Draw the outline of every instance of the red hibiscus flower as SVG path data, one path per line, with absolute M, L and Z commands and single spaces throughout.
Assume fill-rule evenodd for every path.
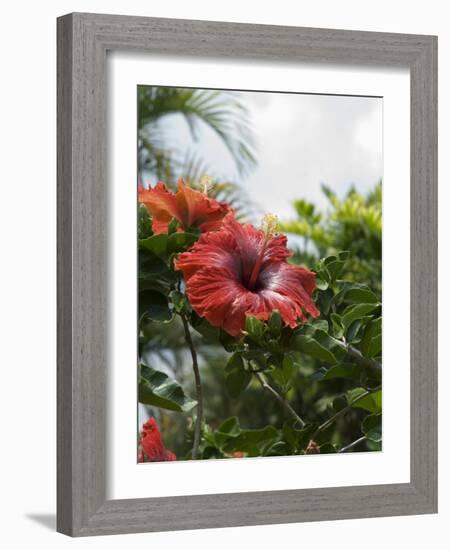
M 231 210 L 229 206 L 207 196 L 207 194 L 193 189 L 185 184 L 181 177 L 178 181 L 178 191 L 174 193 L 170 192 L 162 182 L 158 182 L 154 188 L 146 189 L 139 183 L 138 190 L 139 202 L 145 205 L 153 219 L 153 230 L 155 234 L 167 232 L 168 225 L 174 217 L 179 223 L 182 231 L 190 228 L 199 229 L 203 232 L 216 230 L 220 228 L 223 219 Z
M 315 288 L 315 274 L 307 269 L 287 263 L 287 258 L 292 254 L 287 248 L 287 238 L 282 234 L 274 234 L 275 226 L 275 216 L 269 215 L 265 217 L 265 227 L 261 230 L 249 224 L 240 224 L 231 213 L 224 220 L 220 231 L 203 234 L 190 251 L 181 254 L 176 262 L 176 268 L 182 272 L 186 281 L 186 291 L 193 309 L 199 315 L 206 318 L 211 325 L 222 328 L 232 336 L 238 336 L 244 327 L 247 315 L 252 315 L 262 320 L 267 320 L 274 309 L 278 310 L 285 324 L 293 328 L 300 322 L 305 322 L 308 314 L 314 317 L 320 316 L 311 296 Z
M 168 461 L 176 461 L 176 455 L 172 452 L 166 449 L 163 444 L 158 426 L 154 418 L 152 416 L 143 426 L 140 439 L 140 446 L 138 452 L 138 462 L 144 462 L 146 457 L 146 459 L 151 462 Z

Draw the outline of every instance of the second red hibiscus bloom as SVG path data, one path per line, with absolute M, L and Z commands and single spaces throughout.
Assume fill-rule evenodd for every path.
M 315 289 L 315 274 L 307 269 L 287 263 L 287 258 L 292 254 L 287 248 L 287 238 L 281 234 L 274 235 L 273 218 L 268 216 L 263 229 L 258 229 L 249 224 L 240 224 L 231 213 L 225 218 L 219 231 L 203 234 L 191 250 L 180 255 L 176 263 L 176 268 L 182 272 L 186 281 L 186 290 L 190 303 L 197 314 L 207 319 L 211 325 L 220 327 L 233 336 L 238 336 L 244 328 L 247 314 L 267 321 L 274 309 L 278 310 L 285 324 L 293 328 L 300 322 L 306 322 L 307 316 L 318 317 L 320 313 L 313 302 L 312 294 Z
M 146 189 L 140 184 L 138 190 L 139 202 L 145 205 L 153 219 L 153 230 L 155 234 L 167 232 L 168 224 L 174 217 L 180 225 L 180 230 L 197 229 L 203 231 L 214 231 L 220 228 L 223 219 L 231 210 L 229 206 L 210 197 L 205 192 L 201 192 L 186 185 L 181 177 L 178 182 L 178 191 L 173 193 L 167 189 L 164 183 L 160 182 L 153 188 Z
M 170 461 L 176 461 L 176 455 L 165 447 L 162 441 L 162 438 L 157 424 L 154 418 L 152 417 L 143 425 L 140 439 L 140 443 L 138 461 L 143 462 L 147 461 L 151 462 Z

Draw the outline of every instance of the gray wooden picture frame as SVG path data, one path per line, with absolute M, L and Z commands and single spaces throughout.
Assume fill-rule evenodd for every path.
M 429 513 L 437 512 L 437 37 L 429 36 L 304 28 L 74 13 L 58 18 L 58 438 L 57 530 L 75 536 L 237 526 Z M 401 66 L 409 68 L 411 76 L 411 476 L 410 483 L 378 485 L 118 500 L 106 500 L 106 393 L 107 355 L 106 351 L 107 291 L 107 254 L 106 107 L 106 54 L 108 50 L 129 50 L 149 53 L 234 59 L 239 58 L 278 61 Z

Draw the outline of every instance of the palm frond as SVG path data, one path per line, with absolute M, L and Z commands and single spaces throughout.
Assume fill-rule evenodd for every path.
M 149 140 L 155 130 L 158 122 L 161 118 L 170 114 L 179 114 L 183 116 L 188 126 L 193 139 L 198 139 L 202 123 L 214 131 L 219 137 L 233 159 L 239 174 L 244 176 L 255 166 L 255 144 L 250 125 L 248 110 L 232 92 L 180 88 L 140 86 L 138 90 L 139 108 L 139 127 L 141 131 L 145 131 Z

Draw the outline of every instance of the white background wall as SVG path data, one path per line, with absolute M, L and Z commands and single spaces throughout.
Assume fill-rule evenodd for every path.
M 262 549 L 284 545 L 300 548 L 346 548 L 350 546 L 376 550 L 399 544 L 412 550 L 446 542 L 449 505 L 447 458 L 449 450 L 446 428 L 449 416 L 443 393 L 448 386 L 449 377 L 445 362 L 443 336 L 441 347 L 442 367 L 440 375 L 440 513 L 436 516 L 391 518 L 158 534 L 148 534 L 71 540 L 54 532 L 55 494 L 55 197 L 55 92 L 56 16 L 73 11 L 84 11 L 168 17 L 413 33 L 438 34 L 440 58 L 440 209 L 441 261 L 440 266 L 442 331 L 444 335 L 443 315 L 449 304 L 445 288 L 448 266 L 444 235 L 448 234 L 449 220 L 444 208 L 449 199 L 447 150 L 449 146 L 448 114 L 449 80 L 449 35 L 444 3 L 437 0 L 398 2 L 379 0 L 372 2 L 323 0 L 319 2 L 255 1 L 228 0 L 224 2 L 169 0 L 160 3 L 134 0 L 110 2 L 95 0 L 25 2 L 17 1 L 2 4 L 0 87 L 0 176 L 1 270 L 0 301 L 1 429 L 0 540 L 6 548 L 22 548 L 27 544 L 44 548 L 147 548 L 220 549 L 255 547 Z

